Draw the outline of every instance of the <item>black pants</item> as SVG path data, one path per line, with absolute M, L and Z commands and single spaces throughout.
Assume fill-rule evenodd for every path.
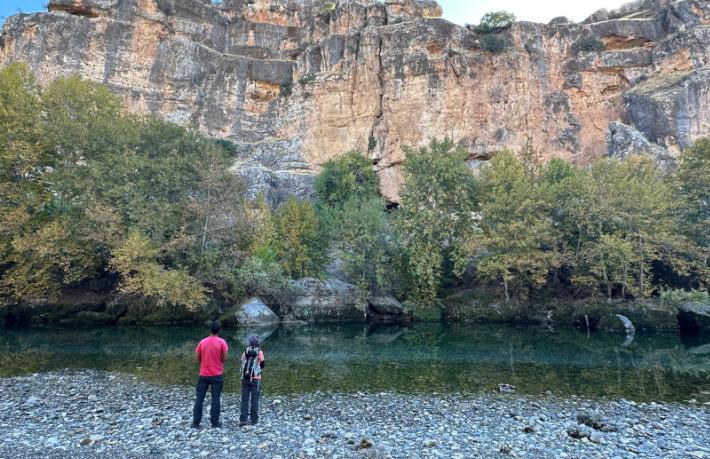
M 242 390 L 241 402 L 240 423 L 246 423 L 249 415 L 252 424 L 257 424 L 258 420 L 259 400 L 261 387 L 260 380 L 242 380 L 241 386 Z
M 209 386 L 211 389 L 211 400 L 210 419 L 213 426 L 219 424 L 221 408 L 220 399 L 223 386 L 223 376 L 219 376 L 206 377 L 200 376 L 197 382 L 196 391 L 196 398 L 193 411 L 193 425 L 199 425 L 202 418 L 203 406 L 203 402 Z

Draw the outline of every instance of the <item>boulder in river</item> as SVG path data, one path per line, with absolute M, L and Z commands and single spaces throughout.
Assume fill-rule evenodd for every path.
M 399 324 L 412 322 L 412 317 L 411 313 L 407 312 L 400 302 L 391 295 L 381 295 L 372 297 L 368 301 L 368 313 L 367 318 L 369 323 L 394 323 Z
M 279 318 L 261 299 L 254 297 L 236 307 L 228 309 L 220 318 L 221 323 L 226 326 L 243 325 L 260 325 L 277 324 L 281 322 Z
M 678 313 L 678 322 L 682 333 L 691 334 L 710 333 L 710 304 L 695 302 L 681 304 Z
M 361 322 L 364 318 L 364 312 L 356 305 L 356 288 L 351 284 L 336 278 L 328 278 L 324 280 L 312 278 L 305 278 L 293 282 L 295 288 L 303 294 L 296 298 L 294 302 L 288 305 L 293 319 L 310 322 Z

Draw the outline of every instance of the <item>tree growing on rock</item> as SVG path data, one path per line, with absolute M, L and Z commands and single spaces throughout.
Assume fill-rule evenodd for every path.
M 516 22 L 516 17 L 513 13 L 502 10 L 501 11 L 489 12 L 482 17 L 478 26 L 476 26 L 475 31 L 482 34 L 497 33 L 502 31 L 512 26 Z

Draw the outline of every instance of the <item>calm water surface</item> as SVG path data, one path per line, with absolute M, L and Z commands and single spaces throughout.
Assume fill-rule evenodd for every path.
M 262 345 L 267 357 L 263 389 L 271 393 L 298 393 L 312 391 L 365 392 L 396 391 L 408 393 L 452 391 L 466 393 L 495 390 L 499 383 L 516 384 L 520 393 L 623 397 L 639 401 L 649 400 L 682 401 L 696 399 L 700 404 L 710 400 L 710 338 L 683 341 L 673 334 L 638 334 L 630 344 L 623 335 L 595 334 L 589 335 L 571 330 L 552 330 L 506 326 L 451 326 L 436 324 L 421 324 L 412 329 L 396 327 L 367 328 L 361 325 L 313 326 L 255 330 L 224 330 L 222 334 L 232 349 L 231 360 L 226 367 L 226 391 L 237 391 L 238 356 L 248 335 L 257 332 L 262 336 Z M 0 329 L 0 377 L 68 368 L 91 368 L 132 373 L 150 381 L 172 384 L 193 385 L 198 370 L 192 359 L 195 345 L 206 333 L 203 327 L 116 327 L 95 329 Z

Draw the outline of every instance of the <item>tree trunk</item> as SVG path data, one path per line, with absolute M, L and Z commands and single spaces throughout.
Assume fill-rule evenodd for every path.
M 205 211 L 206 215 L 205 216 L 205 220 L 203 230 L 201 249 L 201 252 L 205 252 L 204 251 L 206 244 L 207 232 L 209 216 L 209 204 L 210 194 L 210 190 L 208 187 L 207 194 L 206 207 Z
M 639 276 L 640 284 L 640 294 L 642 298 L 644 295 L 644 281 L 645 283 L 644 274 L 644 241 L 642 237 L 640 239 L 640 278 Z

